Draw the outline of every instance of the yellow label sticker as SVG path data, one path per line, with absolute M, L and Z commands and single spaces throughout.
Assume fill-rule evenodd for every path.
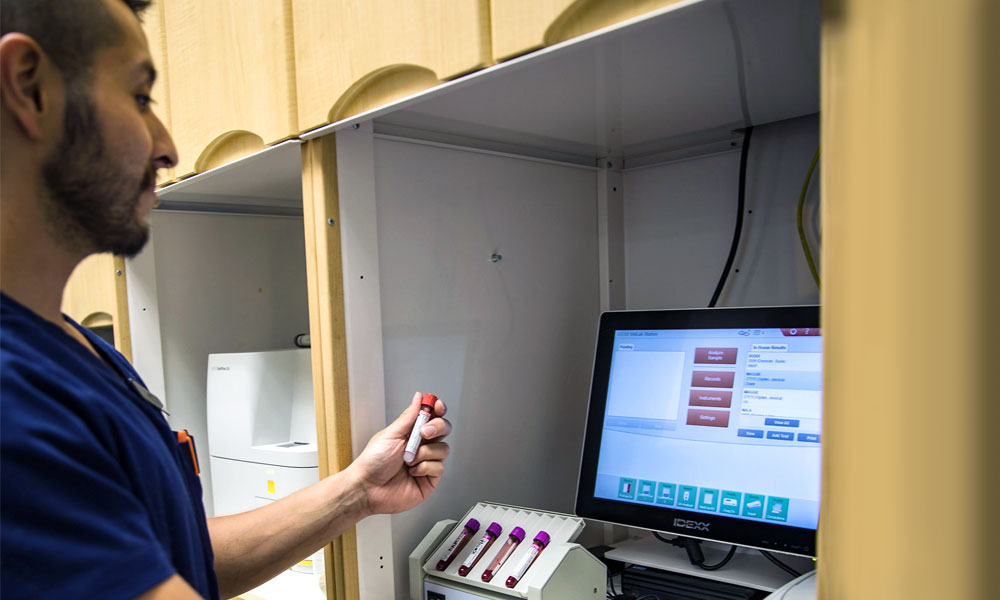
M 272 480 L 268 480 L 267 483 L 267 487 L 268 493 L 273 494 L 271 495 L 276 494 L 276 489 L 275 482 Z

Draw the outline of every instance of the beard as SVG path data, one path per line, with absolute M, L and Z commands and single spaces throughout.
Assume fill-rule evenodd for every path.
M 55 238 L 72 252 L 86 254 L 109 252 L 131 258 L 139 253 L 149 239 L 149 227 L 138 218 L 137 209 L 140 195 L 154 183 L 155 171 L 150 165 L 141 175 L 127 173 L 120 162 L 109 156 L 97 122 L 95 107 L 80 84 L 68 84 L 63 137 L 53 153 L 42 165 L 43 186 L 48 190 L 45 206 L 47 221 Z

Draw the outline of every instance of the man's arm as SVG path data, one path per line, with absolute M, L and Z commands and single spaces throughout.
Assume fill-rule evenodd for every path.
M 229 598 L 260 585 L 320 548 L 368 514 L 363 490 L 348 469 L 324 479 L 316 484 L 280 500 L 246 513 L 209 519 L 208 523 L 215 559 L 215 568 L 222 598 Z
M 363 452 L 349 467 L 309 487 L 263 507 L 236 515 L 208 519 L 221 597 L 228 598 L 258 586 L 318 550 L 360 520 L 372 514 L 400 512 L 422 502 L 436 486 L 443 471 L 443 462 L 448 453 L 448 445 L 441 440 L 450 433 L 451 426 L 443 417 L 447 409 L 439 399 L 435 407 L 435 417 L 422 430 L 424 440 L 412 465 L 405 465 L 402 458 L 406 442 L 419 410 L 421 394 L 417 393 L 410 405 L 399 418 L 372 438 Z

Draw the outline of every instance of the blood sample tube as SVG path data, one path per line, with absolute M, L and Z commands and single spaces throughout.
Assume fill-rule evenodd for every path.
M 525 531 L 520 527 L 514 527 L 505 543 L 498 552 L 481 576 L 483 582 L 487 582 L 491 581 L 495 573 L 504 563 L 525 537 Z
M 476 519 L 470 518 L 465 525 L 462 531 L 447 549 L 444 555 L 438 562 L 436 566 L 438 571 L 444 571 L 449 566 L 475 533 L 480 529 L 480 523 Z
M 459 568 L 458 573 L 461 577 L 468 574 L 483 555 L 498 537 L 503 530 L 499 523 L 493 522 L 487 529 L 483 536 L 479 540 L 471 553 Z
M 550 540 L 550 536 L 544 531 L 540 531 L 535 537 L 531 546 L 528 552 L 522 559 L 515 569 L 512 575 L 508 577 L 505 583 L 506 587 L 511 588 L 515 587 L 525 573 L 545 547 L 547 546 Z
M 421 428 L 426 424 L 433 414 L 434 407 L 437 397 L 433 394 L 423 394 L 421 401 L 421 407 L 405 448 L 404 453 L 404 462 L 408 464 L 414 460 L 416 453 L 421 441 Z

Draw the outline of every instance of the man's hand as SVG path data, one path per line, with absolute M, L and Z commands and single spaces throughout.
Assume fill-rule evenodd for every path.
M 405 447 L 420 408 L 421 393 L 417 391 L 408 407 L 395 421 L 372 437 L 365 449 L 350 467 L 365 491 L 368 501 L 368 512 L 372 514 L 388 514 L 402 512 L 422 502 L 435 489 L 444 469 L 443 463 L 449 452 L 449 445 L 442 441 L 451 431 L 451 424 L 443 417 L 447 410 L 440 398 L 435 403 L 433 417 L 421 430 L 422 441 L 412 465 L 405 464 L 403 458 Z

